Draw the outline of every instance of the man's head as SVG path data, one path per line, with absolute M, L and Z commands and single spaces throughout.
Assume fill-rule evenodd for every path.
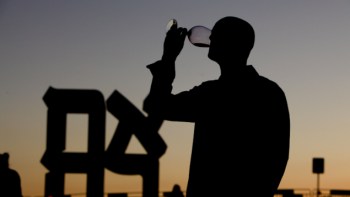
M 246 21 L 236 17 L 228 16 L 223 18 L 216 22 L 212 30 L 212 33 L 210 37 L 210 46 L 208 56 L 211 59 L 219 63 L 232 62 L 239 62 L 246 61 L 254 44 L 255 39 L 255 35 L 253 27 Z
M 0 154 L 0 169 L 4 169 L 9 167 L 9 154 L 7 153 L 2 153 L 4 154 Z

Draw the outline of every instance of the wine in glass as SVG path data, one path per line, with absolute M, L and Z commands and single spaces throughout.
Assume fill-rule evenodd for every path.
M 191 27 L 187 33 L 188 40 L 194 45 L 198 47 L 209 47 L 210 45 L 210 40 L 209 38 L 211 34 L 211 30 L 204 26 L 199 25 Z M 174 26 L 177 27 L 177 23 L 176 19 L 172 19 L 168 22 L 167 27 L 167 31 L 171 29 L 170 28 Z

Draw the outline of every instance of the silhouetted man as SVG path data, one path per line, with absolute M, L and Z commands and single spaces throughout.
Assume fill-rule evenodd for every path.
M 3 197 L 22 197 L 21 182 L 18 172 L 10 168 L 9 167 L 9 154 L 7 153 L 3 153 L 5 154 L 0 154 L 0 196 Z
M 206 81 L 190 90 L 181 92 L 177 94 L 172 94 L 172 83 L 175 77 L 175 61 L 182 49 L 187 32 L 186 28 L 172 27 L 167 33 L 164 43 L 164 49 L 162 59 L 148 66 L 153 76 L 150 92 L 144 102 L 144 109 L 147 113 L 159 116 L 166 120 L 190 122 L 195 123 L 193 143 L 187 192 L 187 197 L 241 196 L 253 196 L 272 197 L 277 189 L 285 171 L 289 155 L 290 122 L 288 106 L 284 92 L 276 83 L 258 74 L 252 65 L 247 65 L 247 60 L 254 45 L 255 35 L 253 28 L 249 23 L 239 18 L 229 16 L 221 19 L 214 25 L 210 38 L 210 45 L 208 57 L 219 65 L 222 75 L 216 80 Z

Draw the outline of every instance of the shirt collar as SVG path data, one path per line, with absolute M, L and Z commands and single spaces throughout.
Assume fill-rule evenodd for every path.
M 242 69 L 238 70 L 237 73 L 232 74 L 234 75 L 221 75 L 219 78 L 220 81 L 224 81 L 228 80 L 231 81 L 242 80 L 251 79 L 256 77 L 259 76 L 259 75 L 255 68 L 251 65 L 247 65 L 247 66 L 242 67 Z

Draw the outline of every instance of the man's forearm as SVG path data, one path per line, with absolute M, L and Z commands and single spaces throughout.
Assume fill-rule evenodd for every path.
M 162 109 L 167 97 L 171 94 L 172 88 L 172 83 L 174 79 L 175 75 L 175 67 L 174 63 L 161 60 L 147 66 L 147 68 L 149 68 L 151 72 L 153 77 L 151 85 L 150 91 L 144 102 L 143 110 L 144 109 L 147 113 L 160 113 Z

